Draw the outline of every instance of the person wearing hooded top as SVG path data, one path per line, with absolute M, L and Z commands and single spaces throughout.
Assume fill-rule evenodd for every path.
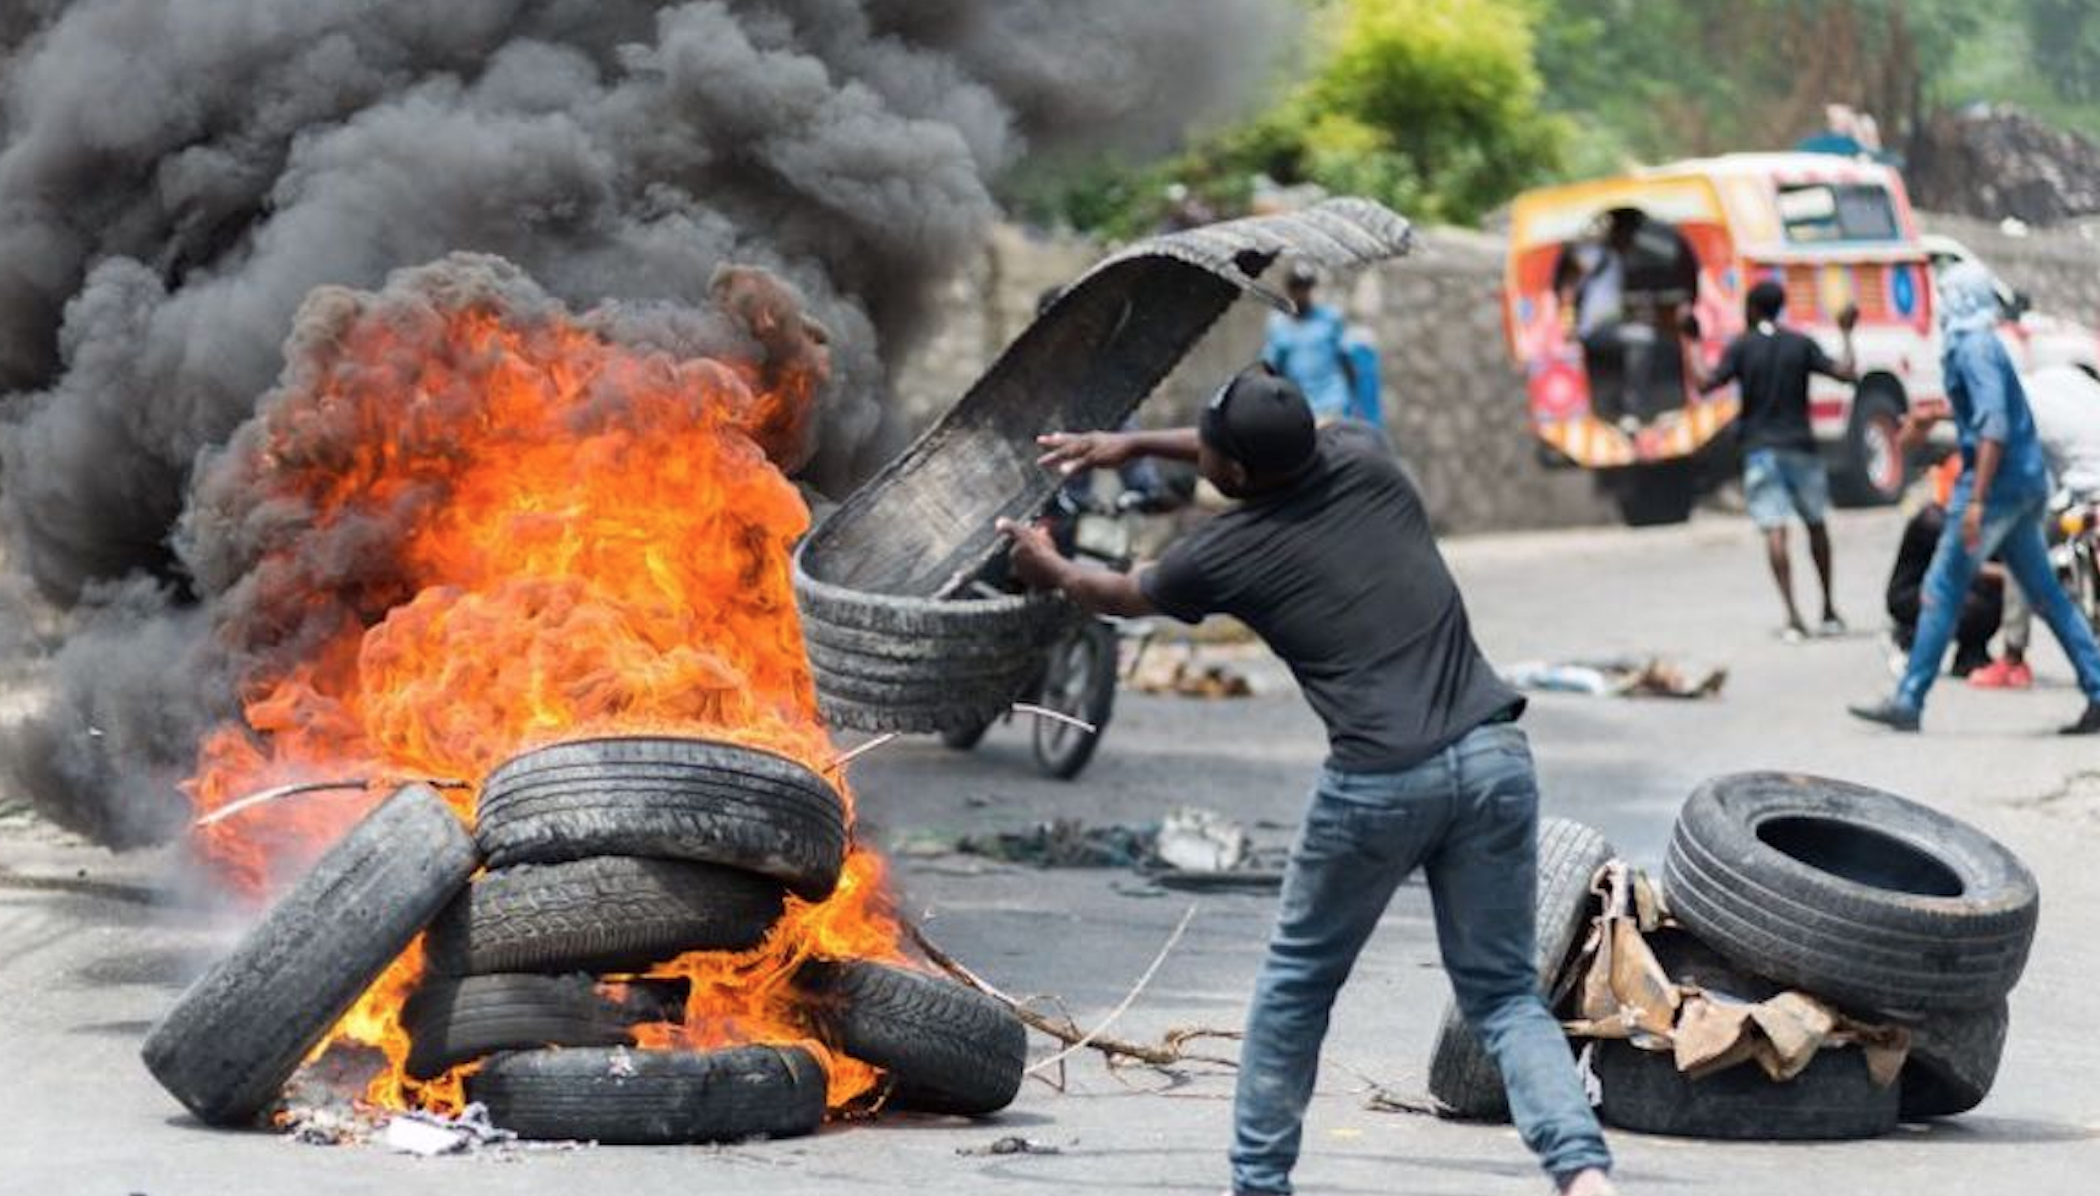
M 1518 1130 L 1563 1194 L 1606 1196 L 1611 1158 L 1558 1024 L 1538 994 L 1534 961 L 1538 788 L 1525 733 L 1516 725 L 1525 703 L 1498 678 L 1474 641 L 1464 601 L 1436 545 L 1421 496 L 1375 430 L 1348 420 L 1321 429 L 1298 386 L 1261 365 L 1232 377 L 1206 406 L 1199 428 L 1155 432 L 1059 434 L 1043 437 L 1043 463 L 1068 475 L 1149 455 L 1196 462 L 1204 478 L 1239 504 L 1174 544 L 1156 564 L 1128 575 L 1082 569 L 1060 557 L 1042 529 L 1002 520 L 1017 577 L 1037 589 L 1058 590 L 1092 612 L 1137 617 L 1161 613 L 1189 623 L 1225 613 L 1249 625 L 1291 669 L 1331 742 L 1287 870 L 1279 914 L 1249 1012 L 1236 1097 L 1231 1162 L 1234 1193 L 1288 1194 L 1332 1002 L 1400 882 L 1420 867 L 1430 883 L 1441 952 L 1461 1010 L 1498 1066 Z
M 1996 333 L 2000 307 L 1993 278 L 1980 265 L 1962 262 L 1938 280 L 1944 341 L 1943 370 L 1964 467 L 1948 504 L 1948 517 L 1925 581 L 1923 607 L 1905 673 L 1893 695 L 1879 703 L 1850 706 L 1854 716 L 1907 733 L 1919 730 L 1924 705 L 1953 635 L 1966 592 L 1981 563 L 1995 555 L 2069 656 L 2087 704 L 2080 718 L 2061 728 L 2063 734 L 2100 734 L 2100 643 L 2059 583 L 2049 562 L 2044 525 L 2051 485 L 2044 452 L 2022 382 Z M 1905 442 L 1916 444 L 1935 417 L 1913 413 L 1905 427 Z

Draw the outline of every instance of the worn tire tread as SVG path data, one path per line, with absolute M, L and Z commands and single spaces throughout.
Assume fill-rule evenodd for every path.
M 799 763 L 757 749 L 698 740 L 638 738 L 562 743 L 512 759 L 492 774 L 480 797 L 478 836 L 491 867 L 560 862 L 598 856 L 657 856 L 740 868 L 778 878 L 801 896 L 820 901 L 834 888 L 849 844 L 844 800 L 830 783 Z
M 798 971 L 797 982 L 826 1041 L 849 1056 L 884 1070 L 894 1080 L 889 1102 L 898 1108 L 983 1117 L 1007 1107 L 1017 1095 L 1027 1062 L 1026 1029 L 1012 1011 L 991 998 L 951 982 L 898 967 L 866 961 L 814 961 Z
M 673 1145 L 801 1136 L 817 1131 L 825 1114 L 827 1081 L 823 1068 L 808 1051 L 798 1047 L 746 1046 L 711 1052 L 655 1052 L 614 1047 L 499 1053 L 466 1080 L 467 1098 L 486 1104 L 493 1124 L 532 1140 L 577 1140 L 628 1145 Z
M 432 925 L 426 941 L 427 966 L 433 975 L 460 976 L 510 973 L 633 972 L 691 951 L 741 951 L 757 947 L 783 912 L 785 892 L 776 880 L 730 868 L 668 859 L 602 857 L 547 865 L 528 865 L 489 872 L 451 903 Z
M 142 1047 L 143 1061 L 165 1088 L 203 1121 L 217 1126 L 249 1123 L 278 1098 L 281 1089 L 311 1049 L 469 879 L 478 863 L 473 841 L 459 819 L 436 793 L 418 785 L 387 800 L 324 854 L 235 947 L 190 987 L 150 1031 Z

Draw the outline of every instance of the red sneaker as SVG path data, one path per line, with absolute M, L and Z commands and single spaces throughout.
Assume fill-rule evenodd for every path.
M 1999 659 L 1972 671 L 1967 678 L 1968 685 L 1983 689 L 2030 689 L 2033 684 L 2033 675 L 2030 667 L 2025 663 Z

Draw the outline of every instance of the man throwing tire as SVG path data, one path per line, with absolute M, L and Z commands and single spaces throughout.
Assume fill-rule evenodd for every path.
M 2043 523 L 2051 485 L 2036 425 L 2021 382 L 1997 334 L 1998 300 L 1991 275 L 1975 263 L 1962 263 L 1939 278 L 1941 319 L 1945 336 L 1944 375 L 1964 466 L 1948 506 L 1948 518 L 1924 583 L 1923 608 L 1905 673 L 1894 695 L 1881 703 L 1849 707 L 1854 716 L 1901 731 L 1918 731 L 1926 699 L 1952 637 L 1967 590 L 1980 565 L 1995 554 L 2069 656 L 2088 704 L 2080 718 L 2061 729 L 2063 734 L 2100 734 L 2100 643 L 2057 580 L 2049 560 Z M 1906 425 L 1906 440 L 1916 441 L 1930 421 L 1915 415 Z
M 1249 1013 L 1236 1097 L 1232 1173 L 1236 1194 L 1288 1194 L 1332 1003 L 1395 890 L 1418 866 L 1428 875 L 1443 960 L 1461 1010 L 1504 1076 L 1514 1122 L 1562 1193 L 1609 1194 L 1610 1157 L 1559 1026 L 1538 994 L 1534 963 L 1537 788 L 1526 737 L 1516 724 L 1524 703 L 1495 676 L 1473 639 L 1464 602 L 1434 542 L 1421 497 L 1374 431 L 1347 422 L 1319 430 L 1305 398 L 1291 382 L 1257 366 L 1232 378 L 1209 403 L 1198 430 L 1048 435 L 1043 464 L 1070 473 L 1152 456 L 1195 461 L 1206 480 L 1241 504 L 1175 544 L 1156 565 L 1128 575 L 1082 569 L 1059 556 L 1044 531 L 1002 520 L 1018 576 L 1036 588 L 1057 589 L 1091 612 L 1133 616 L 1162 613 L 1190 623 L 1223 612 L 1249 625 L 1291 669 L 1329 734 L 1330 750 L 1290 859 L 1277 922 Z

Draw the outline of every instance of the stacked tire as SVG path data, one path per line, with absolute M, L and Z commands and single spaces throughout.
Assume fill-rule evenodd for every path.
M 2032 874 L 2010 850 L 1974 827 L 1892 794 L 1825 778 L 1768 772 L 1721 777 L 1699 786 L 1680 814 L 1664 861 L 1664 899 L 1675 918 L 1711 952 L 1750 979 L 1819 996 L 1860 1021 L 1897 1023 L 1910 1031 L 1911 1050 L 1895 1093 L 1862 1093 L 1854 1060 L 1826 1068 L 1828 1078 L 1801 1087 L 1827 1060 L 1788 1084 L 1752 1086 L 1751 1092 L 1776 1110 L 1815 1104 L 1854 1112 L 1887 1103 L 1887 1116 L 1862 1116 L 1858 1135 L 1892 1129 L 1897 1120 L 1947 1116 L 1971 1110 L 1985 1098 L 1995 1078 L 2008 1029 L 2007 996 L 2024 970 L 2038 920 L 2038 888 Z M 1600 1054 L 1601 1116 L 1623 1128 L 1724 1137 L 1727 1126 L 1747 1119 L 1770 1128 L 1780 1121 L 1736 1111 L 1708 1121 L 1699 1115 L 1700 1083 L 1673 1098 L 1620 1100 Z M 1827 1117 L 1800 1119 L 1810 1129 L 1829 1127 Z M 1669 1124 L 1659 1126 L 1649 1111 L 1669 1111 Z M 1824 1056 L 1859 1056 L 1859 1051 L 1838 1050 Z M 1653 1091 L 1621 1082 L 1620 1091 Z
M 561 743 L 513 758 L 486 778 L 472 837 L 439 795 L 420 785 L 399 792 L 348 834 L 150 1032 L 141 1054 L 155 1078 L 205 1123 L 254 1125 L 314 1047 L 422 932 L 425 974 L 400 1013 L 411 1042 L 404 1070 L 426 1082 L 470 1062 L 466 1094 L 487 1107 L 493 1123 L 526 1138 L 649 1144 L 714 1142 L 810 1134 L 826 1116 L 829 1078 L 817 1052 L 798 1045 L 750 1045 L 712 1051 L 636 1049 L 635 1027 L 683 1020 L 687 983 L 632 977 L 689 952 L 747 952 L 765 944 L 792 896 L 817 903 L 832 895 L 848 853 L 847 813 L 837 789 L 798 762 L 744 746 L 674 738 L 613 738 Z M 979 1116 L 1002 1110 L 1016 1096 L 1025 1063 L 1025 1032 L 1012 1010 L 974 991 L 888 963 L 847 960 L 807 962 L 792 979 L 809 1039 L 885 1072 L 888 1106 Z
M 406 1071 L 426 1081 L 468 1062 L 482 1064 L 467 1080 L 468 1097 L 486 1104 L 493 1122 L 526 1138 L 590 1140 L 615 1144 L 676 1144 L 804 1135 L 820 1127 L 828 1104 L 826 1072 L 811 1051 L 795 1046 L 750 1046 L 705 1052 L 634 1049 L 634 1026 L 683 1020 L 685 991 L 678 982 L 606 983 L 601 976 L 636 974 L 689 952 L 743 952 L 759 947 L 780 918 L 790 892 L 820 901 L 834 887 L 847 850 L 846 811 L 834 787 L 797 762 L 743 746 L 669 738 L 623 738 L 566 742 L 514 757 L 485 778 L 477 811 L 477 842 L 488 869 L 439 913 L 425 940 L 425 978 L 402 1012 L 412 1045 Z
M 658 982 L 605 983 L 691 952 L 747 952 L 764 944 L 792 897 L 820 903 L 834 892 L 848 849 L 847 811 L 836 788 L 800 763 L 746 746 L 673 738 L 611 738 L 558 744 L 516 757 L 492 772 L 481 789 L 476 836 L 488 869 L 438 916 L 426 940 L 426 980 L 403 1014 L 413 1045 L 410 1074 L 427 1079 L 467 1062 L 484 1061 L 466 1080 L 467 1096 L 488 1106 L 492 1122 L 528 1138 L 664 1144 L 791 1136 L 815 1131 L 826 1113 L 827 1072 L 812 1052 L 797 1046 L 748 1046 L 710 1052 L 637 1050 L 631 1027 L 683 1017 L 683 986 Z M 910 1070 L 921 1061 L 908 1051 L 881 1058 L 853 1054 L 888 1073 L 899 1092 L 929 1087 Z M 872 997 L 869 1011 L 827 1006 L 810 1028 L 836 1048 L 831 1022 L 883 1014 Z M 1008 1041 L 975 1024 L 952 1032 L 981 1057 Z M 900 1032 L 913 1042 L 951 1032 L 943 1023 Z M 995 1103 L 982 1097 L 966 1111 L 988 1113 L 1012 1100 L 1010 1089 Z M 928 988 L 962 989 L 898 970 Z

